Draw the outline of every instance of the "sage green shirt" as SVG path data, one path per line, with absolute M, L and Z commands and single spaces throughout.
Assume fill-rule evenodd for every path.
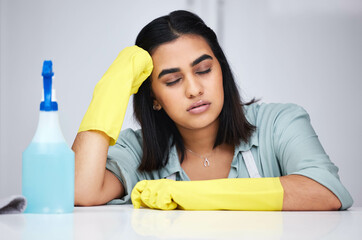
M 349 193 L 339 180 L 338 169 L 330 160 L 311 125 L 309 116 L 303 108 L 294 104 L 254 104 L 244 107 L 245 113 L 249 122 L 257 127 L 249 142 L 236 146 L 228 178 L 248 178 L 249 175 L 241 152 L 251 150 L 261 177 L 278 177 L 293 174 L 303 175 L 316 181 L 328 188 L 338 197 L 342 204 L 341 210 L 351 207 L 353 201 Z M 106 167 L 118 177 L 125 189 L 125 196 L 121 199 L 112 200 L 109 204 L 116 204 L 131 203 L 130 195 L 133 188 L 138 181 L 165 178 L 175 173 L 177 181 L 186 181 L 190 180 L 180 165 L 175 145 L 171 148 L 167 165 L 162 169 L 149 172 L 141 172 L 137 170 L 142 158 L 142 134 L 140 130 L 127 129 L 122 131 L 115 145 L 109 148 L 108 157 Z

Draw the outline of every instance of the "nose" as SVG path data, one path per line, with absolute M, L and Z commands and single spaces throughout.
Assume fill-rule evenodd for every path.
M 188 98 L 192 98 L 203 95 L 204 93 L 204 89 L 202 85 L 198 79 L 196 78 L 198 77 L 191 76 L 187 78 L 186 81 L 185 93 Z

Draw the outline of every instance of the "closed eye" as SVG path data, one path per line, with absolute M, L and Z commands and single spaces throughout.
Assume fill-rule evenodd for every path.
M 195 73 L 199 74 L 205 74 L 210 72 L 211 70 L 211 68 L 208 69 L 204 71 L 199 71 Z
M 171 86 L 175 84 L 181 80 L 181 78 L 175 80 L 170 82 L 166 82 L 166 86 Z

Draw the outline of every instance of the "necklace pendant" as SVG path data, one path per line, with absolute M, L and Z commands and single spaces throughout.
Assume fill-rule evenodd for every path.
M 204 160 L 204 167 L 209 167 L 210 164 L 208 159 L 206 157 Z

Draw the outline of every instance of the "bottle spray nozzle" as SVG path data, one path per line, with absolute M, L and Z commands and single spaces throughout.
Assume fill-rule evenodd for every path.
M 41 102 L 40 106 L 40 110 L 43 111 L 56 111 L 58 110 L 58 106 L 56 101 L 52 101 L 52 78 L 54 74 L 52 68 L 52 61 L 47 61 L 46 59 L 43 64 L 43 69 L 42 73 L 43 79 L 44 99 L 45 100 Z
M 43 68 L 42 75 L 44 78 L 50 78 L 55 74 L 52 71 L 52 61 L 49 61 L 45 60 L 43 64 Z

